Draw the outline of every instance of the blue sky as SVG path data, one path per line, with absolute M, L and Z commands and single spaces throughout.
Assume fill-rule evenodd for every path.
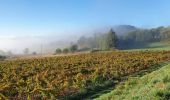
M 41 43 L 48 44 L 55 41 L 60 41 L 57 46 L 64 46 L 65 41 L 62 43 L 61 41 L 72 39 L 76 40 L 80 35 L 88 33 L 95 33 L 96 30 L 116 25 L 125 24 L 134 25 L 138 27 L 147 28 L 162 26 L 166 26 L 170 25 L 170 0 L 0 0 L 0 50 L 11 50 L 14 52 L 21 52 L 24 48 L 28 47 L 35 50 L 39 50 Z M 69 42 L 67 41 L 67 46 Z
M 166 26 L 170 24 L 170 0 L 0 0 L 0 35 L 35 35 L 54 34 L 58 34 L 62 35 L 68 34 L 72 34 L 101 27 L 110 26 L 121 24 L 126 24 L 135 25 L 139 27 L 155 27 L 159 26 L 166 25 Z

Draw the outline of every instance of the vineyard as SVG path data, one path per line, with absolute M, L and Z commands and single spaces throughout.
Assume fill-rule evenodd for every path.
M 0 99 L 19 99 L 23 98 L 30 99 L 52 99 L 57 98 L 62 99 L 67 96 L 74 95 L 81 92 L 86 92 L 90 89 L 97 89 L 105 85 L 111 84 L 114 79 L 129 75 L 135 72 L 138 72 L 142 70 L 166 61 L 170 60 L 170 51 L 136 51 L 132 52 L 116 51 L 113 52 L 94 53 L 75 55 L 71 56 L 51 57 L 34 58 L 28 59 L 23 59 L 4 61 L 0 61 Z

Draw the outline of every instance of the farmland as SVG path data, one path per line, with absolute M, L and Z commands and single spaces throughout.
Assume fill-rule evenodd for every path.
M 96 91 L 100 88 L 110 86 L 108 85 L 113 85 L 115 80 L 120 78 L 126 76 L 130 75 L 134 73 L 158 64 L 162 62 L 170 61 L 170 51 L 135 51 L 131 52 L 125 51 L 114 51 L 112 52 L 101 52 L 84 54 L 68 56 L 52 57 L 33 58 L 29 59 L 23 59 L 4 61 L 0 61 L 0 98 L 2 99 L 15 98 L 19 99 L 24 98 L 31 99 L 40 99 L 44 98 L 48 99 L 57 98 L 63 99 L 74 98 L 78 98 L 82 97 L 87 94 L 92 90 Z

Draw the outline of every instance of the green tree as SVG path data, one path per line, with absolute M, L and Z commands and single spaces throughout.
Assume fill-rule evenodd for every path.
M 108 50 L 107 40 L 106 36 L 108 35 L 106 34 L 105 34 L 99 38 L 99 46 L 100 50 Z
M 74 44 L 70 46 L 70 52 L 74 52 L 78 50 L 78 46 L 75 44 Z
M 68 48 L 64 48 L 62 52 L 64 53 L 68 53 L 69 51 L 69 49 Z
M 55 52 L 55 54 L 59 54 L 63 51 L 59 48 L 57 48 Z
M 117 47 L 117 37 L 115 32 L 111 29 L 110 30 L 108 33 L 106 39 L 107 37 L 106 42 L 107 40 L 106 45 L 107 45 L 106 48 L 108 49 L 112 49 Z

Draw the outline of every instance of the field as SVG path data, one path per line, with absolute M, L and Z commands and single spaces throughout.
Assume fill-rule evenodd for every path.
M 115 85 L 117 81 L 123 77 L 128 76 L 136 72 L 140 72 L 142 70 L 149 68 L 149 67 L 158 65 L 163 62 L 166 62 L 170 60 L 170 51 L 135 51 L 131 52 L 127 51 L 115 51 L 111 52 L 104 52 L 92 53 L 76 55 L 68 56 L 52 57 L 32 58 L 24 59 L 20 59 L 5 61 L 0 61 L 0 99 L 20 99 L 24 98 L 31 99 L 52 99 L 56 98 L 61 99 L 77 99 L 86 98 L 89 94 L 93 94 L 95 91 L 99 91 L 104 88 Z
M 169 100 L 170 98 L 170 74 L 169 76 L 170 70 L 170 64 L 163 67 L 162 68 L 151 73 L 142 77 L 130 77 L 128 81 L 121 85 L 117 86 L 117 88 L 110 93 L 106 94 L 103 95 L 96 99 L 97 100 L 115 100 L 113 99 L 120 100 Z
M 170 50 L 170 42 L 166 41 L 167 42 L 163 41 L 165 42 L 159 42 L 151 43 L 147 45 L 147 48 L 155 50 Z
M 169 51 L 170 49 L 170 42 L 168 41 L 160 41 L 162 42 L 157 42 L 149 43 L 142 45 L 138 45 L 130 47 L 132 48 L 122 49 L 125 51 L 143 51 L 147 50 L 152 51 L 163 51 L 161 50 Z

